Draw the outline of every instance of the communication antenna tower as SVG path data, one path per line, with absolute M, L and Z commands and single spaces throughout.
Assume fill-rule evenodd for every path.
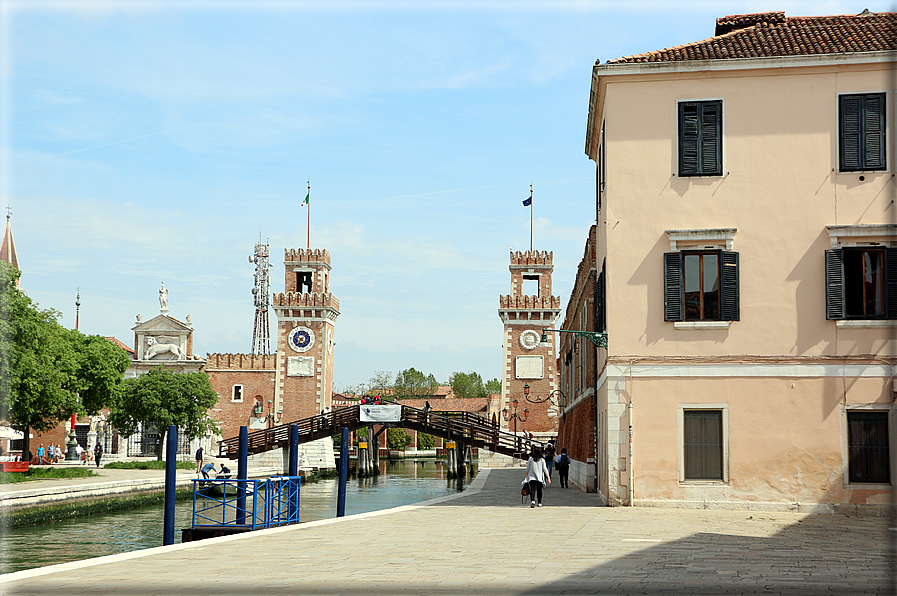
M 269 245 L 261 242 L 261 237 L 255 247 L 254 255 L 249 256 L 249 261 L 255 264 L 254 285 L 252 292 L 256 309 L 251 354 L 256 355 L 266 355 L 270 353 L 270 339 L 268 313 L 270 303 L 269 266 Z

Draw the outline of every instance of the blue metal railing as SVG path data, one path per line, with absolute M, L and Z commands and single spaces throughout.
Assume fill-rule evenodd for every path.
M 254 530 L 296 523 L 300 521 L 299 509 L 301 480 L 301 476 L 279 476 L 261 480 L 213 479 L 194 479 L 192 528 L 228 527 Z

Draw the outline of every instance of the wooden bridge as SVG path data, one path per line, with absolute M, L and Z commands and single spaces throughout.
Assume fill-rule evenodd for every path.
M 397 422 L 379 422 L 361 421 L 360 406 L 347 406 L 322 414 L 270 428 L 248 432 L 248 454 L 256 454 L 289 446 L 289 427 L 294 424 L 298 427 L 300 444 L 341 434 L 343 427 L 353 431 L 366 426 L 400 427 L 422 432 L 473 447 L 482 448 L 513 457 L 526 457 L 533 442 L 527 438 L 499 429 L 498 423 L 468 412 L 431 412 L 399 404 L 401 408 L 401 419 Z M 232 437 L 219 442 L 219 457 L 238 459 L 239 437 Z M 376 436 L 383 432 L 382 428 Z

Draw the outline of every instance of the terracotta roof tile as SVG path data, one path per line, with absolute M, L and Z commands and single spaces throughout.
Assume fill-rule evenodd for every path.
M 885 51 L 897 49 L 897 13 L 870 13 L 866 11 L 859 15 L 796 17 L 785 17 L 785 12 L 776 12 L 727 16 L 717 19 L 715 37 L 679 46 L 611 60 L 607 64 L 617 64 L 739 58 L 749 58 Z
M 106 339 L 112 342 L 112 343 L 126 351 L 130 356 L 134 356 L 134 350 L 116 338 L 112 337 L 106 336 Z

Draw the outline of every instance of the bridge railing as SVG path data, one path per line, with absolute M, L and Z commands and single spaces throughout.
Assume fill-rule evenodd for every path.
M 255 430 L 248 433 L 248 453 L 258 453 L 289 445 L 289 426 L 295 423 L 299 429 L 300 436 L 311 434 L 330 434 L 333 429 L 339 429 L 345 426 L 353 426 L 358 424 L 358 406 L 346 406 L 329 412 L 289 423 L 285 423 L 275 427 Z M 219 456 L 236 459 L 239 447 L 239 437 L 230 437 L 219 442 Z
M 484 446 L 495 452 L 521 457 L 528 453 L 534 443 L 525 437 L 501 430 L 497 422 L 470 412 L 460 411 L 427 411 L 402 404 L 402 421 L 419 431 L 478 446 Z M 299 427 L 300 442 L 336 435 L 343 426 L 352 430 L 370 424 L 361 422 L 359 416 L 359 406 L 346 406 L 329 412 L 267 429 L 256 430 L 248 433 L 248 453 L 258 453 L 287 446 L 289 442 L 289 428 L 293 423 Z M 239 447 L 239 437 L 232 437 L 219 442 L 219 456 L 236 459 Z
M 426 432 L 432 430 L 459 441 L 476 445 L 482 445 L 496 452 L 516 455 L 521 457 L 530 451 L 532 445 L 537 443 L 530 440 L 525 437 L 501 430 L 497 422 L 469 412 L 429 412 L 408 406 L 403 406 L 402 419 L 427 427 Z

